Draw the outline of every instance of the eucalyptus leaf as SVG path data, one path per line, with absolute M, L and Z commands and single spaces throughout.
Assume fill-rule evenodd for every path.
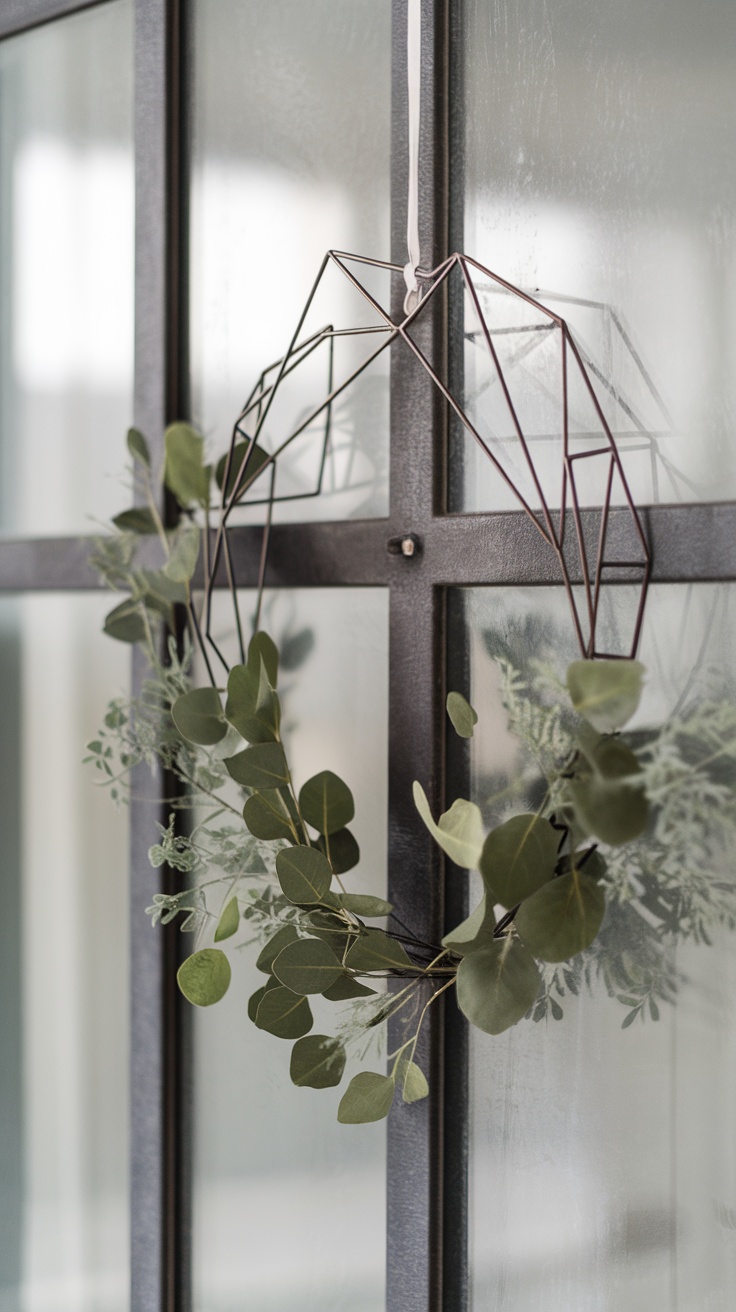
M 496 923 L 493 907 L 484 893 L 480 903 L 466 919 L 442 938 L 442 946 L 451 949 L 455 954 L 463 956 L 491 944 Z
M 598 934 L 605 910 L 605 895 L 598 883 L 584 874 L 576 871 L 554 879 L 524 901 L 516 915 L 514 923 L 520 938 L 537 958 L 552 963 L 564 961 L 590 946 Z
M 332 879 L 332 871 L 326 858 L 318 849 L 299 845 L 280 851 L 276 858 L 276 869 L 281 887 L 286 897 L 292 902 L 298 905 L 306 905 L 320 903 L 329 890 Z
M 210 467 L 204 465 L 204 438 L 191 425 L 181 422 L 170 425 L 165 432 L 165 454 L 164 481 L 182 507 L 186 508 L 195 503 L 205 507 L 209 502 Z
M 601 733 L 609 733 L 620 729 L 631 717 L 638 707 L 641 695 L 644 667 L 636 660 L 587 660 L 573 662 L 567 669 L 567 683 L 574 709 L 582 715 Z
M 107 635 L 118 640 L 130 643 L 145 642 L 147 635 L 145 622 L 141 613 L 140 604 L 132 599 L 128 599 L 114 608 L 105 618 L 104 631 Z
M 231 969 L 229 961 L 224 952 L 219 949 L 207 948 L 194 953 L 183 962 L 177 973 L 177 981 L 182 994 L 193 1004 L 201 1007 L 211 1005 L 219 1001 L 226 993 L 231 981 Z
M 243 475 L 243 483 L 236 499 L 236 505 L 248 489 L 247 485 L 254 480 L 268 459 L 268 453 L 257 445 L 244 442 L 234 444 L 233 452 L 224 496 L 229 499 L 234 491 L 245 457 L 248 456 L 247 464 Z M 215 471 L 215 482 L 222 493 L 227 459 L 227 452 L 217 463 Z
M 333 1002 L 351 1000 L 375 994 L 375 990 L 361 983 L 347 973 L 343 973 L 339 979 L 323 993 L 324 998 Z
M 481 1030 L 494 1035 L 501 1033 L 519 1021 L 533 1004 L 539 991 L 540 977 L 534 958 L 522 943 L 507 937 L 491 946 L 465 956 L 458 967 L 457 978 L 457 999 L 459 1007 L 470 1021 Z
M 143 465 L 149 470 L 151 466 L 151 459 L 148 444 L 145 437 L 138 429 L 131 427 L 127 433 L 127 444 L 129 452 L 133 459 Z
M 228 677 L 228 694 L 225 711 L 226 718 L 246 740 L 252 743 L 264 743 L 278 738 L 280 719 L 280 703 L 271 683 L 265 662 L 260 655 L 257 663 L 233 666 Z
M 398 1081 L 404 1103 L 413 1103 L 421 1100 L 429 1095 L 429 1087 L 426 1077 L 418 1064 L 413 1061 L 400 1060 L 398 1070 Z
M 345 1048 L 339 1039 L 323 1035 L 310 1035 L 297 1041 L 292 1050 L 290 1065 L 290 1077 L 294 1085 L 318 1089 L 337 1086 L 341 1081 L 346 1062 Z
M 150 509 L 146 507 L 135 507 L 124 511 L 113 517 L 112 523 L 122 532 L 130 532 L 140 535 L 155 535 L 158 531 L 158 527 Z
M 291 817 L 287 803 L 281 790 L 269 789 L 254 794 L 246 801 L 243 811 L 244 820 L 251 834 L 258 839 L 266 841 L 274 841 L 278 839 L 287 839 L 291 842 L 298 841 L 297 819 Z
M 330 835 L 343 829 L 353 819 L 355 811 L 353 796 L 348 786 L 332 771 L 326 770 L 314 776 L 305 783 L 299 794 L 299 807 L 304 820 L 321 834 Z
M 481 874 L 493 900 L 508 908 L 527 897 L 553 876 L 561 837 L 548 820 L 530 813 L 514 817 L 491 831 L 486 838 L 480 862 Z
M 200 544 L 200 530 L 193 525 L 185 525 L 178 529 L 173 539 L 170 556 L 164 568 L 164 572 L 170 579 L 180 583 L 188 583 L 194 574 L 199 554 Z
M 269 635 L 264 630 L 259 630 L 253 636 L 249 644 L 247 664 L 255 675 L 259 675 L 261 660 L 265 666 L 268 679 L 272 688 L 276 690 L 278 678 L 278 649 Z
M 620 781 L 611 781 L 592 774 L 586 777 L 571 781 L 568 786 L 578 822 L 583 830 L 612 846 L 617 846 L 635 839 L 646 829 L 649 816 L 649 805 L 643 789 Z
M 357 935 L 358 930 L 347 925 L 343 917 L 330 911 L 320 909 L 309 913 L 309 920 L 312 927 L 311 932 L 329 946 L 335 954 L 341 961 L 347 947 Z
M 184 584 L 169 577 L 164 570 L 139 569 L 135 574 L 145 600 L 161 603 L 168 608 L 175 604 L 185 604 L 187 600 L 187 590 Z
M 330 947 L 319 938 L 301 938 L 284 948 L 275 959 L 273 965 L 273 974 L 284 985 L 295 993 L 303 995 L 320 994 L 337 982 L 343 972 L 341 964 Z
M 267 988 L 258 1005 L 255 1022 L 257 1027 L 283 1039 L 296 1040 L 309 1032 L 313 1024 L 312 1012 L 306 997 L 294 993 L 282 984 L 270 989 Z
M 250 1020 L 255 1024 L 258 1006 L 266 992 L 267 985 L 263 985 L 256 990 L 249 998 L 247 1006 L 247 1013 Z
M 271 973 L 273 964 L 276 958 L 285 947 L 298 940 L 299 936 L 296 927 L 292 924 L 287 924 L 281 928 L 273 935 L 262 949 L 256 961 L 256 967 L 266 973 Z
M 358 916 L 365 917 L 383 917 L 389 915 L 393 908 L 393 904 L 383 899 L 370 895 L 345 893 L 347 894 L 337 894 L 340 905 L 346 910 Z
M 340 1123 L 349 1124 L 369 1123 L 383 1119 L 388 1115 L 393 1099 L 395 1089 L 394 1082 L 390 1077 L 371 1072 L 360 1072 L 351 1080 L 339 1105 L 337 1118 Z
M 382 971 L 406 968 L 411 968 L 413 964 L 401 944 L 380 930 L 372 928 L 365 931 L 349 950 L 346 957 L 346 966 L 358 973 Z
M 351 831 L 347 828 L 343 828 L 329 835 L 320 834 L 317 841 L 317 846 L 328 856 L 334 873 L 339 875 L 347 872 L 355 867 L 360 861 L 360 850 L 358 844 Z
M 226 758 L 224 762 L 229 774 L 238 784 L 258 790 L 276 788 L 289 782 L 289 773 L 283 748 L 279 741 L 252 745 L 234 756 Z
M 447 694 L 446 707 L 447 713 L 455 731 L 461 737 L 468 739 L 473 736 L 474 727 L 478 720 L 477 713 L 462 694 L 453 691 Z
M 227 725 L 223 717 L 220 696 L 216 688 L 204 687 L 194 689 L 178 698 L 172 707 L 171 713 L 175 724 L 183 738 L 192 743 L 205 746 L 214 745 L 223 739 L 227 731 Z
M 446 813 L 441 815 L 438 824 L 433 819 L 425 792 L 416 780 L 413 785 L 413 797 L 417 811 L 437 843 L 456 865 L 468 869 L 477 869 L 483 847 L 484 833 L 480 809 L 474 803 L 458 798 Z
M 240 922 L 239 906 L 237 897 L 233 896 L 225 905 L 220 916 L 214 936 L 215 943 L 224 940 L 236 933 Z

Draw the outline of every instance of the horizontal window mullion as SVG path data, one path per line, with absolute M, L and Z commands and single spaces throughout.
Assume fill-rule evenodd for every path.
M 10 37 L 39 25 L 62 18 L 107 1 L 105 0 L 4 0 L 0 13 L 0 40 Z

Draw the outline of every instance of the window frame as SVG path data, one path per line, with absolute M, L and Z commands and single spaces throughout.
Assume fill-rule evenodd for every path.
M 406 352 L 396 351 L 391 370 L 390 510 L 387 519 L 280 525 L 272 530 L 270 582 L 287 587 L 378 586 L 389 588 L 389 897 L 420 936 L 434 941 L 463 915 L 462 884 L 449 880 L 446 892 L 441 857 L 413 810 L 408 780 L 426 780 L 431 807 L 443 810 L 448 775 L 456 792 L 468 768 L 462 745 L 445 740 L 444 703 L 449 670 L 455 683 L 465 678 L 459 596 L 451 590 L 474 585 L 560 585 L 554 560 L 523 512 L 453 514 L 447 508 L 448 422 L 442 398 Z M 142 773 L 131 809 L 131 1183 L 133 1312 L 186 1312 L 191 1305 L 190 1100 L 191 1036 L 174 977 L 182 940 L 173 926 L 153 934 L 143 910 L 160 885 L 146 858 L 153 820 L 158 818 L 156 781 Z M 166 422 L 188 415 L 187 306 L 188 108 L 191 64 L 186 0 L 135 0 L 136 303 L 134 420 L 159 450 Z M 467 1035 L 455 1005 L 442 999 L 423 1033 L 420 1060 L 431 1075 L 431 1096 L 421 1104 L 393 1109 L 388 1126 L 387 1312 L 458 1312 L 467 1307 Z M 424 264 L 434 264 L 462 241 L 461 70 L 460 7 L 447 0 L 423 0 L 421 241 Z M 736 580 L 736 503 L 643 507 L 642 518 L 653 553 L 653 583 Z M 90 538 L 0 540 L 0 592 L 84 591 L 101 586 L 88 561 Z M 392 0 L 392 259 L 403 264 L 406 229 L 406 0 Z M 108 0 L 7 0 L 0 13 L 1 40 Z M 260 545 L 257 528 L 233 529 L 233 558 L 244 587 L 256 583 Z M 439 297 L 422 328 L 422 349 L 441 368 L 448 336 L 446 314 Z M 420 547 L 412 558 L 388 551 L 389 541 L 412 532 Z M 625 532 L 628 511 L 611 510 L 611 532 Z M 570 577 L 580 581 L 571 535 Z M 134 687 L 143 679 L 142 663 L 134 657 Z

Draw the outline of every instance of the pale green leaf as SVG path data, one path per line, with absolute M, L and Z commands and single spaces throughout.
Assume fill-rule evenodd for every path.
M 127 434 L 127 444 L 129 452 L 133 459 L 143 465 L 149 470 L 151 466 L 151 459 L 147 441 L 143 434 L 135 428 L 129 428 Z
M 349 1124 L 369 1123 L 383 1119 L 388 1115 L 394 1096 L 394 1082 L 390 1077 L 371 1072 L 362 1072 L 353 1077 L 339 1105 L 337 1118 L 340 1123 Z
M 511 1027 L 523 1017 L 534 1002 L 539 990 L 540 976 L 534 958 L 523 944 L 507 937 L 491 946 L 465 956 L 458 967 L 457 978 L 457 997 L 458 1005 L 470 1022 L 485 1032 L 496 1035 Z
M 462 694 L 453 691 L 447 694 L 446 710 L 454 729 L 459 736 L 468 739 L 473 736 L 474 727 L 478 720 L 477 713 Z
M 398 1073 L 398 1084 L 402 1091 L 402 1098 L 405 1103 L 413 1103 L 421 1100 L 429 1095 L 429 1086 L 426 1078 L 419 1065 L 412 1061 L 403 1060 L 399 1062 Z
M 416 780 L 413 785 L 413 797 L 417 811 L 437 843 L 456 865 L 468 869 L 477 869 L 483 847 L 484 833 L 480 809 L 474 803 L 458 798 L 448 811 L 440 816 L 439 823 L 434 822 L 425 792 Z
M 187 508 L 193 503 L 206 506 L 209 502 L 210 467 L 204 465 L 204 438 L 190 424 L 179 422 L 169 426 L 165 433 L 165 456 L 164 481 L 182 507 Z
M 178 698 L 172 707 L 171 713 L 175 724 L 183 738 L 190 742 L 200 745 L 213 745 L 222 740 L 227 732 L 227 725 L 223 717 L 220 696 L 216 688 L 205 687 L 194 689 Z
M 240 915 L 237 897 L 233 896 L 224 906 L 213 938 L 217 942 L 227 939 L 237 932 L 240 921 Z
M 499 902 L 506 907 L 511 907 L 528 896 L 553 876 L 561 837 L 548 820 L 530 813 L 514 817 L 490 832 L 486 838 L 480 862 L 480 869 L 487 888 L 491 893 L 493 902 Z
M 208 948 L 194 953 L 183 962 L 177 973 L 177 979 L 180 990 L 191 1003 L 198 1006 L 209 1006 L 219 1001 L 227 991 L 231 980 L 231 968 L 227 956 L 219 949 Z
M 171 554 L 164 568 L 166 575 L 175 582 L 188 583 L 194 574 L 200 549 L 200 530 L 192 525 L 185 525 L 178 529 L 172 540 Z
M 586 660 L 573 662 L 567 669 L 567 683 L 574 709 L 582 715 L 601 733 L 609 733 L 620 729 L 631 717 L 638 707 L 641 695 L 644 667 L 636 660 Z

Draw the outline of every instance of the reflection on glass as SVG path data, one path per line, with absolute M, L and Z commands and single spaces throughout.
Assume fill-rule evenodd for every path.
M 718 500 L 736 496 L 736 458 L 732 436 L 735 395 L 733 373 L 735 170 L 730 145 L 736 126 L 730 67 L 736 40 L 736 9 L 725 0 L 705 0 L 694 26 L 692 8 L 682 0 L 610 5 L 579 0 L 547 10 L 530 1 L 463 4 L 465 97 L 461 110 L 466 174 L 463 249 L 567 319 L 597 380 L 597 388 L 639 502 Z M 553 393 L 559 388 L 559 370 L 549 392 L 542 344 L 529 338 L 516 341 L 513 371 L 517 396 L 546 395 L 531 430 L 536 458 L 554 468 L 559 465 L 560 423 Z M 458 438 L 465 450 L 465 470 L 454 492 L 458 509 L 507 509 L 505 488 L 474 443 Z M 476 367 L 485 368 L 473 313 L 466 310 L 465 385 L 472 394 Z M 480 295 L 484 305 L 498 297 L 488 289 Z
M 235 420 L 262 371 L 284 355 L 328 247 L 388 259 L 389 219 L 390 6 L 386 0 L 360 0 L 347 6 L 334 0 L 319 0 L 307 7 L 295 0 L 269 7 L 249 0 L 203 0 L 195 6 L 191 267 L 193 414 L 219 451 L 224 450 Z M 321 445 L 319 424 L 296 443 L 280 466 L 278 495 L 306 497 L 279 505 L 276 518 L 307 519 L 386 514 L 387 503 L 388 358 L 385 354 L 341 397 L 332 414 L 332 431 L 320 497 L 308 497 L 318 483 Z M 273 414 L 263 444 L 272 451 L 327 393 L 328 362 L 322 349 L 295 373 L 278 412 Z M 339 329 L 359 323 L 364 308 L 344 278 L 328 278 L 313 306 L 303 337 L 330 324 Z M 354 342 L 341 350 L 347 366 L 358 363 Z
M 337 1104 L 353 1071 L 347 1070 L 340 1088 L 325 1091 L 294 1087 L 288 1078 L 289 1044 L 256 1029 L 247 1018 L 247 998 L 265 981 L 254 965 L 256 949 L 233 953 L 233 979 L 226 997 L 216 1006 L 195 1014 L 195 1170 L 194 1283 L 196 1312 L 295 1312 L 381 1312 L 384 1306 L 385 1205 L 385 1124 L 352 1127 L 336 1123 Z M 319 770 L 331 768 L 352 787 L 357 814 L 351 825 L 361 849 L 361 890 L 385 897 L 388 603 L 383 589 L 266 593 L 261 624 L 275 639 L 281 650 L 282 725 L 295 778 L 299 785 Z M 314 998 L 315 1032 L 335 1033 L 335 1006 Z M 223 597 L 216 632 L 226 643 L 234 638 L 228 600 Z M 241 606 L 246 621 L 255 594 L 242 593 Z
M 117 509 L 120 436 L 131 421 L 133 327 L 132 0 L 117 0 L 0 43 L 0 382 L 0 527 L 13 535 L 91 532 L 90 507 L 102 518 Z
M 587 1312 L 591 1309 L 730 1307 L 736 1295 L 734 1244 L 736 1140 L 732 1111 L 736 1090 L 735 962 L 736 891 L 732 855 L 735 835 L 736 715 L 731 653 L 736 632 L 736 598 L 730 586 L 656 586 L 650 595 L 641 654 L 648 675 L 642 704 L 627 729 L 651 758 L 649 788 L 659 789 L 649 833 L 624 849 L 607 849 L 607 913 L 597 943 L 562 967 L 546 967 L 543 992 L 530 1017 L 496 1039 L 472 1032 L 472 1225 L 473 1309 L 496 1307 L 515 1312 Z M 552 749 L 561 726 L 552 709 L 555 681 L 577 655 L 561 591 L 487 590 L 466 593 L 472 700 L 481 717 L 471 748 L 472 797 L 484 807 L 489 822 L 538 804 L 538 775 L 531 758 Z M 635 601 L 631 588 L 610 589 L 606 637 L 612 641 Z
M 38 595 L 0 602 L 1 730 L 2 893 L 3 897 L 0 1008 L 3 1049 L 0 1067 L 0 1306 L 4 1312 L 123 1312 L 128 1307 L 127 812 L 117 811 L 81 764 L 86 742 L 94 737 L 111 689 L 126 690 L 129 654 L 101 634 L 106 598 Z

